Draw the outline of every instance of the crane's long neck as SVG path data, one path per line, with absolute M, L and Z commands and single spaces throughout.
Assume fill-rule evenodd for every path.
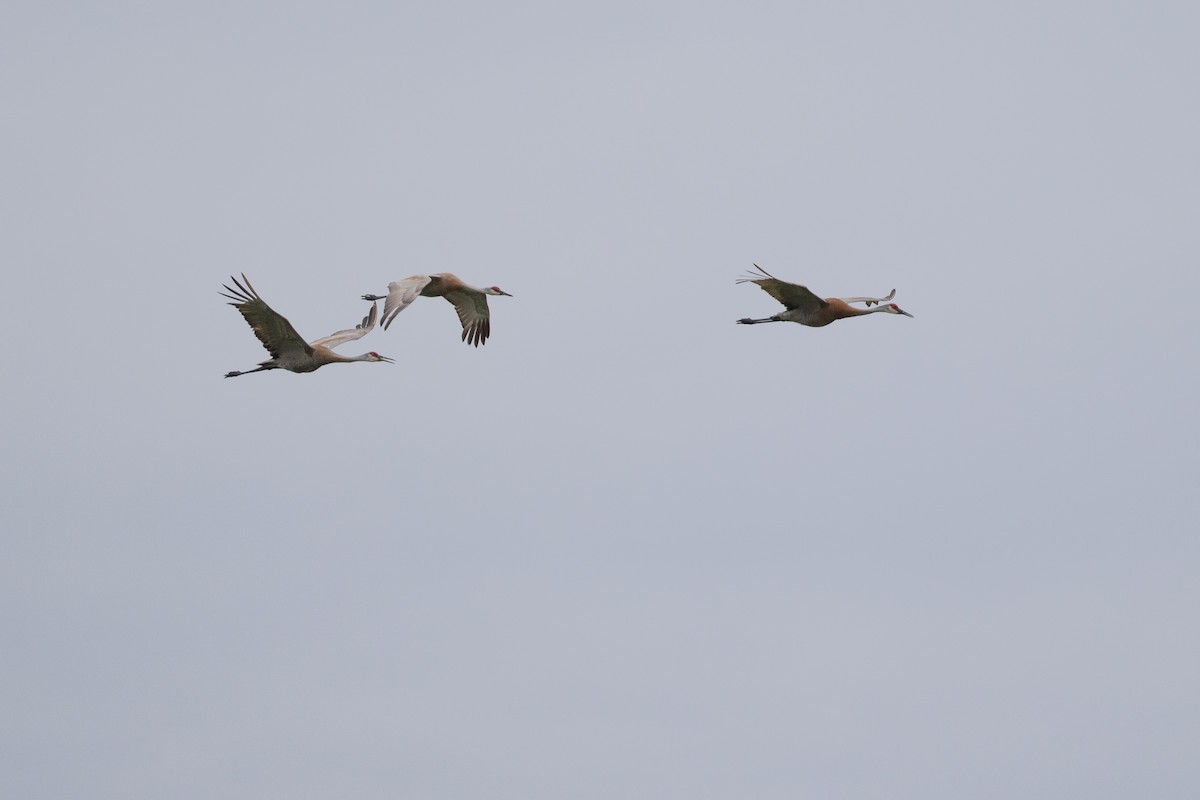
M 881 305 L 868 308 L 860 308 L 843 304 L 843 306 L 839 309 L 841 313 L 840 317 L 849 317 L 858 316 L 876 313 L 890 313 L 890 309 L 885 306 Z
M 334 363 L 347 363 L 373 360 L 370 353 L 366 353 L 356 356 L 344 356 L 330 350 L 325 357 L 323 363 L 333 364 Z

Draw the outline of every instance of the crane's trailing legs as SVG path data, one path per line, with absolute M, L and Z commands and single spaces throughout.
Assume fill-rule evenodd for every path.
M 760 319 L 745 318 L 737 320 L 737 324 L 756 324 L 780 321 L 784 321 L 778 317 L 772 317 Z
M 278 368 L 277 367 L 264 365 L 252 370 L 244 371 L 231 371 L 226 373 L 224 377 L 226 378 L 239 376 L 256 372 L 265 371 Z

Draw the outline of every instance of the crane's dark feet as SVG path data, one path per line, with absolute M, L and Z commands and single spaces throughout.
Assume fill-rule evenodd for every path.
M 372 301 L 376 301 L 386 299 L 386 296 L 380 296 L 372 294 L 365 294 L 361 297 L 365 300 Z
M 236 377 L 241 375 L 244 373 L 237 371 L 231 371 L 226 373 L 224 377 L 227 378 L 232 377 Z

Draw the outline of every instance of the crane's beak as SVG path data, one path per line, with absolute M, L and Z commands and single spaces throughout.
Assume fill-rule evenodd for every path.
M 901 309 L 899 309 L 899 313 L 900 313 L 911 318 L 916 318 L 911 314 Z
M 509 293 L 502 290 L 499 290 L 499 294 L 506 296 L 512 297 L 513 296 Z
M 383 356 L 380 355 L 379 357 L 381 361 L 388 363 L 394 363 L 394 360 L 391 358 Z

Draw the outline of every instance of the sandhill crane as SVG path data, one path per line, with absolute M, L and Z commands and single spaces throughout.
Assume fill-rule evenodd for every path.
M 881 312 L 913 316 L 890 301 L 895 293 L 894 289 L 885 297 L 820 298 L 802 285 L 785 282 L 775 278 L 756 264 L 759 275 L 751 272 L 748 277 L 738 279 L 736 283 L 750 282 L 756 284 L 785 306 L 785 310 L 771 317 L 760 319 L 745 318 L 738 320 L 738 324 L 755 324 L 779 321 L 789 321 L 813 327 L 823 327 L 839 319 Z M 864 303 L 869 307 L 861 310 L 848 304 L 858 302 Z
M 225 378 L 280 368 L 299 373 L 311 372 L 327 364 L 357 362 L 394 362 L 374 352 L 352 357 L 344 357 L 333 352 L 331 348 L 360 338 L 373 329 L 377 318 L 378 308 L 373 304 L 370 312 L 356 328 L 339 331 L 306 344 L 286 318 L 274 311 L 259 296 L 243 273 L 244 287 L 235 277 L 231 278 L 237 289 L 224 285 L 228 293 L 218 293 L 234 302 L 228 303 L 238 309 L 272 358 L 262 362 L 257 368 L 243 372 L 233 371 L 226 373 Z
M 387 297 L 370 294 L 363 295 L 363 299 L 374 301 L 385 298 L 382 326 L 386 330 L 397 315 L 414 302 L 418 296 L 433 297 L 442 296 L 454 306 L 462 325 L 462 340 L 477 347 L 485 343 L 490 333 L 490 314 L 487 301 L 488 296 L 512 296 L 495 286 L 480 288 L 468 285 L 450 272 L 430 275 L 414 275 L 397 282 L 389 283 Z

